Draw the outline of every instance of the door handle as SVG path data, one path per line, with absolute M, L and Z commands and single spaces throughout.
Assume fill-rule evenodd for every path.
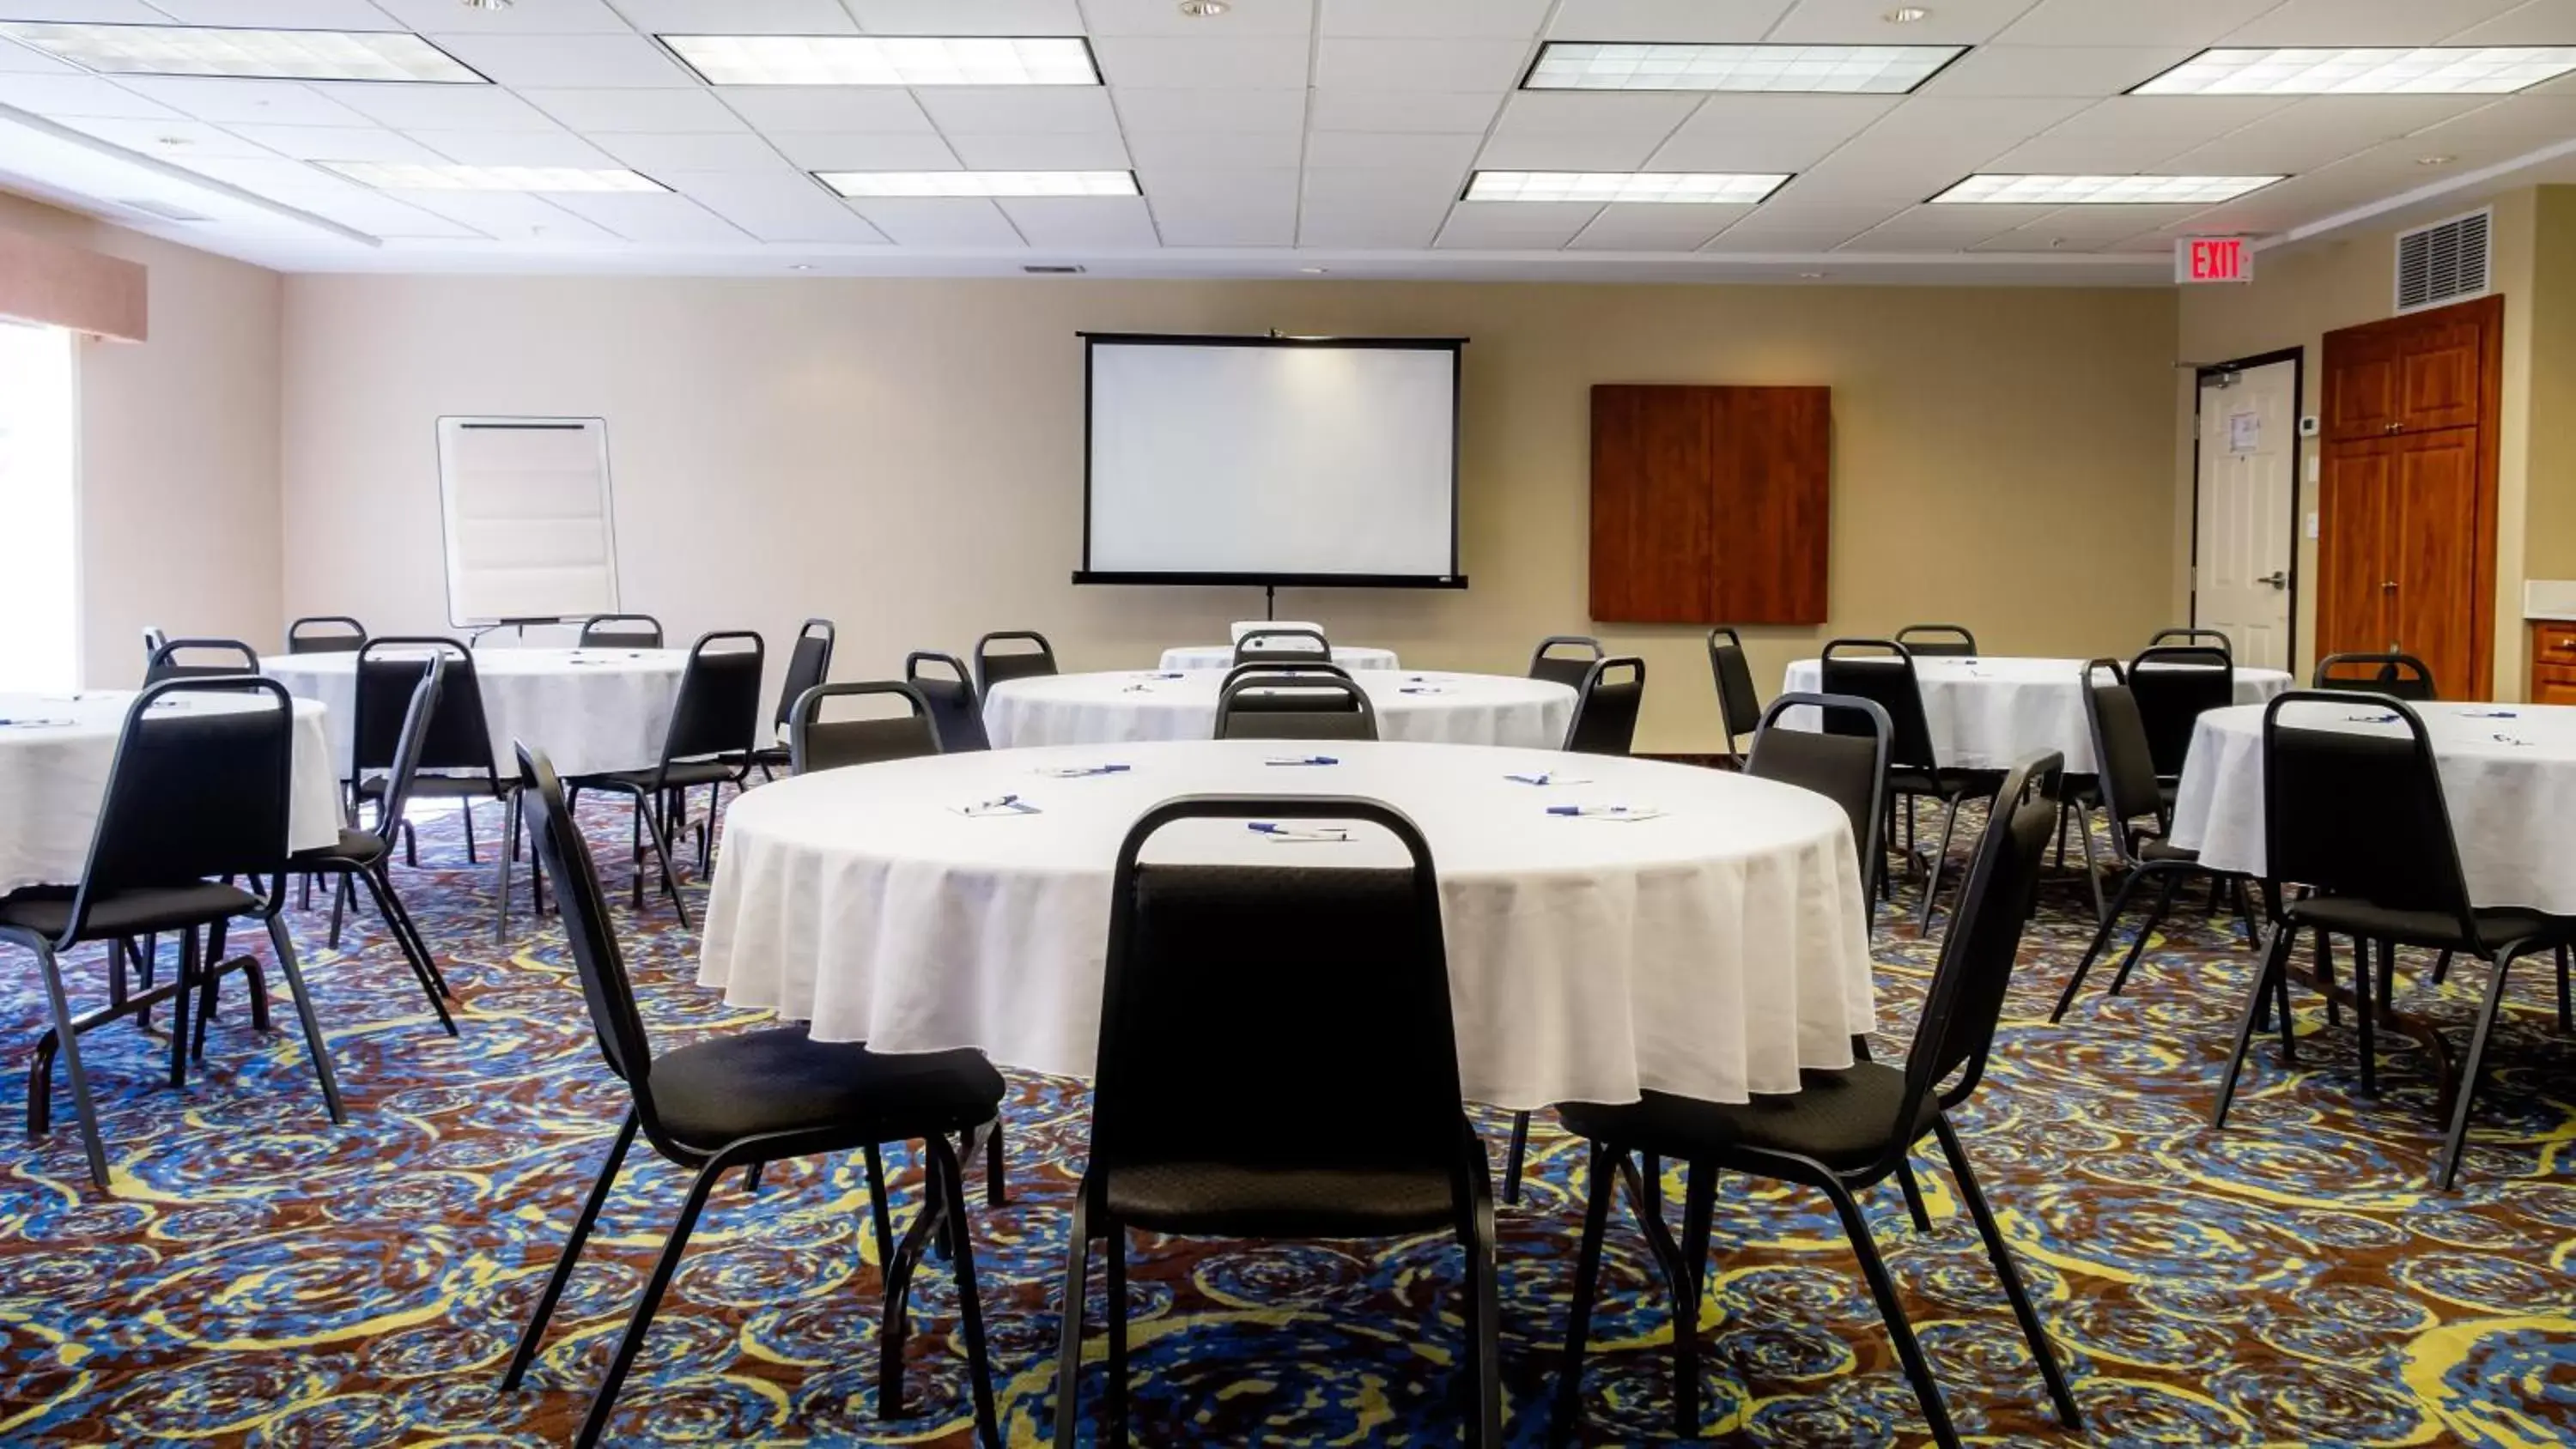
M 2383 592 L 2392 593 L 2398 590 L 2398 583 L 2394 580 L 2388 580 L 2383 582 L 2382 588 Z
M 2402 421 L 2392 421 L 2386 425 L 2384 432 L 2392 434 L 2402 431 L 2403 426 Z
M 2276 589 L 2286 589 L 2287 583 L 2287 576 L 2285 571 L 2277 570 L 2268 575 L 2257 578 L 2254 582 L 2268 585 Z

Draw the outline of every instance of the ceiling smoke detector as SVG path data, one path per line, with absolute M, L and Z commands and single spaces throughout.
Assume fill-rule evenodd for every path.
M 1892 9 L 1884 13 L 1883 18 L 1886 22 L 1896 24 L 1907 24 L 1918 23 L 1931 17 L 1932 11 L 1926 7 L 1907 5 Z
M 461 0 L 465 8 L 478 10 L 497 11 L 510 9 L 516 0 Z
M 1180 0 L 1178 8 L 1182 15 L 1193 18 L 1210 19 L 1224 15 L 1232 8 L 1231 0 Z

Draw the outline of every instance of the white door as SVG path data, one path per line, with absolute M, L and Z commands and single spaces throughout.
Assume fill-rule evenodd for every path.
M 2289 587 L 2295 547 L 2293 524 L 2297 458 L 2295 364 L 2286 360 L 2247 370 L 2204 376 L 2199 391 L 2198 488 L 2194 618 L 2195 626 L 2222 631 L 2232 639 L 2235 661 L 2251 667 L 2289 669 L 2293 644 Z

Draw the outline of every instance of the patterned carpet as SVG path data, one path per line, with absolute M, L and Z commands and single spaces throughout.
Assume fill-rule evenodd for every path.
M 600 1063 L 551 917 L 505 954 L 490 943 L 490 868 L 468 869 L 451 821 L 423 829 L 424 868 L 396 876 L 464 1000 L 461 1041 L 443 1036 L 372 917 L 330 952 L 320 911 L 293 918 L 353 1115 L 330 1128 L 296 1034 L 253 1035 L 236 988 L 184 1093 L 166 1088 L 164 1044 L 121 1024 L 88 1040 L 119 1195 L 91 1191 L 70 1121 L 40 1145 L 10 1133 L 0 1205 L 0 1442 L 541 1445 L 569 1440 L 686 1179 L 638 1148 L 524 1392 L 494 1389 L 520 1321 L 602 1156 L 624 1102 Z M 2259 1047 L 2231 1128 L 2212 1133 L 2205 1115 L 2246 972 L 2227 931 L 2191 910 L 2116 1001 L 2089 992 L 2061 1028 L 2044 1018 L 2087 932 L 2077 887 L 2050 886 L 1988 1079 L 1960 1126 L 2061 1347 L 2098 1445 L 2576 1443 L 2576 1042 L 2555 1035 L 2545 966 L 2524 968 L 2456 1196 L 2426 1187 L 2438 1136 L 2421 1053 L 2391 1044 L 2379 1100 L 2357 1096 L 2352 1040 L 2302 991 L 2300 1071 Z M 954 1299 L 942 1270 L 918 1280 L 908 1421 L 874 1416 L 879 1277 L 856 1160 L 775 1172 L 756 1199 L 727 1187 L 701 1229 L 616 1416 L 619 1443 L 968 1444 Z M 1455 1443 L 1448 1389 L 1459 1338 L 1454 1250 L 1428 1238 L 1382 1245 L 1140 1243 L 1131 1256 L 1139 1443 Z M 1831 1212 L 1812 1194 L 1728 1180 L 1717 1209 L 1703 1385 L 1704 1436 L 1763 1446 L 1918 1444 L 1928 1437 Z M 1077 1084 L 1018 1076 L 1007 1116 L 1013 1201 L 974 1220 L 1007 1438 L 1041 1443 L 1051 1422 L 1055 1284 L 1086 1107 Z M 1935 1228 L 1916 1233 L 1891 1186 L 1867 1205 L 1962 1430 L 1973 1442 L 2066 1442 L 1946 1173 L 1919 1158 Z M 1511 1441 L 1541 1444 L 1581 1213 L 1580 1151 L 1541 1120 L 1529 1196 L 1503 1216 L 1502 1290 Z M 1616 1220 L 1585 1389 L 1588 1443 L 1669 1442 L 1668 1303 L 1625 1206 Z M 662 905 L 625 924 L 633 966 L 659 1043 L 753 1024 L 690 984 L 692 940 Z M 1901 925 L 1882 931 L 1882 1056 L 1902 1050 L 1932 951 Z M 0 963 L 0 1028 L 18 1081 L 45 1015 L 31 962 Z M 2484 980 L 2476 968 L 2432 988 L 2412 961 L 2401 1001 L 2460 1029 Z M 618 892 L 624 816 L 604 807 L 593 823 Z M 909 1161 L 894 1174 L 898 1229 L 920 1191 Z M 101 963 L 81 960 L 75 999 L 103 999 Z

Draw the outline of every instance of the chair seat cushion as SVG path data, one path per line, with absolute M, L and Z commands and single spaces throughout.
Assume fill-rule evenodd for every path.
M 648 1081 L 654 1111 L 667 1135 L 708 1154 L 743 1138 L 789 1131 L 847 1129 L 855 1139 L 879 1143 L 963 1131 L 993 1119 L 1006 1090 L 1002 1077 L 980 1053 L 970 1050 L 909 1054 L 877 1054 L 859 1044 L 816 1042 L 802 1026 L 750 1032 L 684 1046 L 653 1058 Z
M 82 940 L 102 940 L 198 926 L 258 911 L 261 899 L 237 887 L 211 882 L 197 882 L 175 886 L 131 889 L 94 898 Z M 58 938 L 71 922 L 73 892 L 47 889 L 20 893 L 0 901 L 0 925 L 15 926 L 50 939 Z
M 2159 837 L 2148 837 L 2139 842 L 2139 857 L 2146 862 L 2172 862 L 2195 863 L 2199 860 L 2199 853 L 2195 850 L 2174 845 Z
M 1745 1104 L 1724 1104 L 1650 1091 L 1634 1104 L 1561 1103 L 1556 1110 L 1568 1128 L 1581 1136 L 1626 1148 L 1686 1159 L 1717 1156 L 1736 1148 L 1751 1148 L 1808 1157 L 1840 1171 L 1862 1169 L 1886 1154 L 1904 1092 L 1904 1072 L 1887 1064 L 1861 1062 L 1848 1070 L 1804 1070 L 1801 1090 L 1792 1094 L 1762 1095 Z M 1937 1099 L 1927 1094 L 1906 1139 L 1908 1144 L 1928 1131 L 1938 1112 Z
M 2433 949 L 2472 950 L 2455 919 L 2441 913 L 2395 910 L 2355 898 L 2337 897 L 2292 901 L 2284 913 L 2295 924 L 2328 932 Z M 2525 908 L 2475 909 L 2478 932 L 2493 947 L 2525 940 L 2537 949 L 2576 939 L 2576 920 L 2552 917 Z
M 438 775 L 424 771 L 415 774 L 412 790 L 412 798 L 471 799 L 498 798 L 506 792 L 507 785 L 497 785 L 492 778 L 480 774 L 466 775 Z M 386 792 L 387 780 L 382 776 L 371 776 L 360 781 L 356 789 L 361 798 L 378 799 Z
M 290 858 L 290 866 L 296 869 L 311 869 L 321 865 L 338 864 L 361 868 L 371 865 L 386 853 L 387 847 L 383 838 L 369 832 L 343 827 L 334 846 L 298 852 Z
M 1445 1227 L 1456 1220 L 1450 1174 L 1438 1169 L 1392 1170 L 1271 1168 L 1212 1163 L 1170 1163 L 1122 1167 L 1110 1173 L 1105 1196 L 1112 1214 L 1128 1224 L 1158 1232 L 1234 1237 L 1323 1238 L 1392 1236 Z
M 660 774 L 660 784 L 674 788 L 684 788 L 737 781 L 745 767 L 741 759 L 732 760 L 676 761 Z M 650 791 L 656 786 L 656 772 L 651 770 L 613 772 L 583 777 L 568 783 L 584 786 L 617 786 L 639 791 Z

